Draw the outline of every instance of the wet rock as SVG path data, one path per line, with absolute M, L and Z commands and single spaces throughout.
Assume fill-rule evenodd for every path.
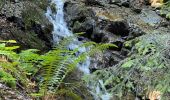
M 67 1 L 65 4 L 65 19 L 68 24 L 69 27 L 73 27 L 75 22 L 77 21 L 81 23 L 87 21 L 91 19 L 87 17 L 90 17 L 94 16 L 94 14 L 91 9 L 86 7 L 85 4 L 86 3 L 78 2 L 80 3 L 76 2 L 76 3 L 71 1 Z
M 116 13 L 111 13 L 108 11 L 106 11 L 103 9 L 95 7 L 87 7 L 84 3 L 80 3 L 66 2 L 65 11 L 66 15 L 65 17 L 68 23 L 69 23 L 69 27 L 72 28 L 73 32 L 76 33 L 81 32 L 85 32 L 85 37 L 86 37 L 96 42 L 114 42 L 119 38 L 126 36 L 128 36 L 129 28 L 129 27 L 126 21 L 123 19 Z
M 93 32 L 94 27 L 95 23 L 95 20 L 89 17 L 88 17 L 84 19 L 84 22 L 80 22 L 83 20 L 77 21 L 73 24 L 73 32 L 77 33 L 80 32 L 85 32 L 85 36 L 88 37 L 90 37 Z
M 37 37 L 43 41 L 45 41 L 45 45 L 49 47 L 51 47 L 52 43 L 52 36 L 50 34 L 53 29 L 53 26 L 50 24 L 45 26 L 38 24 L 34 23 L 32 26 L 32 30 L 36 33 L 34 34 L 37 34 Z
M 123 50 L 121 47 L 121 49 L 117 51 L 109 50 L 101 54 L 99 54 L 93 55 L 95 56 L 91 58 L 90 70 L 91 72 L 95 72 L 96 70 L 100 70 L 104 68 L 107 68 L 112 67 L 112 66 L 117 64 L 121 61 L 126 58 L 126 57 L 130 51 L 127 49 L 123 48 Z
M 155 11 L 149 10 L 147 10 L 143 9 L 140 15 L 137 16 L 141 19 L 139 20 L 141 20 L 145 23 L 146 23 L 152 26 L 155 26 L 161 23 L 162 19 L 159 15 L 157 15 Z

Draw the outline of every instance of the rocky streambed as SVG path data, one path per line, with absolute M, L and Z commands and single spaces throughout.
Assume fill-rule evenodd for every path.
M 104 54 L 99 57 L 94 57 L 97 59 L 94 59 L 95 65 L 91 65 L 91 69 L 101 69 L 106 67 L 110 67 L 116 64 L 125 58 L 126 58 L 130 50 L 124 47 L 125 42 L 141 36 L 146 34 L 159 33 L 169 33 L 169 28 L 170 23 L 167 19 L 163 18 L 156 12 L 160 11 L 148 6 L 142 9 L 140 13 L 136 13 L 133 9 L 133 8 L 126 6 L 131 4 L 128 3 L 130 2 L 123 2 L 123 0 L 119 2 L 113 2 L 115 1 L 110 2 L 106 0 L 74 0 L 67 0 L 65 4 L 65 18 L 67 22 L 70 29 L 75 33 L 84 32 L 84 35 L 79 39 L 86 39 L 99 43 L 113 43 L 119 46 L 117 47 L 119 48 L 113 48 Z
M 147 92 L 150 91 L 150 86 L 154 90 L 159 83 L 160 86 L 161 82 L 153 83 L 156 86 L 150 85 L 152 84 L 152 74 L 154 77 L 165 76 L 154 70 L 147 70 L 143 70 L 143 68 L 155 67 L 159 66 L 164 63 L 167 68 L 170 65 L 160 61 L 160 64 L 150 63 L 150 59 L 152 58 L 153 62 L 159 62 L 158 58 L 161 57 L 165 58 L 165 55 L 159 55 L 157 59 L 155 55 L 157 51 L 160 54 L 163 49 L 168 53 L 168 47 L 166 44 L 169 40 L 170 24 L 169 20 L 161 15 L 162 9 L 156 9 L 149 6 L 147 2 L 139 3 L 137 1 L 129 0 L 110 0 L 66 0 L 65 7 L 65 19 L 70 29 L 73 33 L 77 33 L 84 32 L 83 36 L 78 37 L 82 40 L 93 41 L 99 43 L 111 43 L 116 44 L 119 48 L 111 48 L 104 53 L 96 55 L 91 59 L 91 63 L 90 68 L 92 75 L 88 76 L 89 79 L 85 79 L 87 83 L 95 87 L 91 89 L 92 92 L 97 93 L 99 98 L 102 98 L 102 94 L 103 94 L 107 91 L 113 95 L 113 100 L 118 100 L 118 98 L 121 100 L 125 100 L 145 99 L 149 98 Z M 159 70 L 163 73 L 170 73 L 164 71 L 167 70 L 163 68 Z M 101 84 L 100 91 L 96 90 L 96 87 Z M 104 85 L 104 89 L 99 80 L 103 80 L 102 84 Z M 162 48 L 156 49 L 160 47 L 157 45 L 162 45 Z M 144 51 L 143 55 L 139 54 Z M 138 45 L 142 47 L 138 49 Z M 164 60 L 169 62 L 169 59 Z M 149 54 L 154 51 L 152 55 Z M 126 67 L 128 68 L 122 68 L 122 66 Z M 150 47 L 147 45 L 153 45 Z M 153 55 L 155 58 L 153 61 Z M 145 56 L 149 55 L 149 57 Z M 148 71 L 148 73 L 144 72 Z M 122 97 L 121 99 L 118 97 Z M 104 100 L 108 98 L 102 99 Z M 143 42 L 146 41 L 147 43 Z M 154 79 L 157 80 L 157 78 Z
M 169 81 L 164 81 L 168 76 L 169 62 L 170 54 L 169 55 L 170 46 L 167 44 L 170 39 L 170 24 L 169 20 L 165 18 L 165 15 L 168 19 L 168 10 L 162 11 L 159 9 L 152 8 L 147 2 L 141 2 L 130 0 L 65 0 L 64 9 L 64 17 L 68 27 L 73 33 L 85 33 L 77 38 L 80 41 L 93 41 L 97 43 L 107 43 L 116 44 L 118 48 L 111 48 L 102 54 L 97 54 L 91 58 L 90 71 L 92 74 L 83 80 L 89 85 L 96 88 L 85 87 L 88 85 L 83 84 L 77 92 L 83 99 L 91 100 L 94 96 L 89 93 L 94 93 L 97 99 L 103 99 L 102 94 L 109 93 L 111 100 L 135 100 L 148 99 L 149 90 L 157 90 L 164 94 L 168 99 L 169 93 L 164 88 L 162 91 L 162 87 L 169 84 Z M 34 48 L 47 51 L 52 48 L 52 29 L 53 31 L 52 23 L 46 18 L 45 14 L 49 5 L 49 3 L 45 0 L 39 0 L 35 1 L 29 0 L 9 0 L 3 1 L 0 1 L 0 39 L 3 40 L 15 39 L 22 48 Z M 10 94 L 13 98 L 18 98 L 28 100 L 29 97 L 24 93 L 16 92 L 16 90 L 7 89 L 11 90 L 1 94 Z M 73 80 L 80 81 L 80 71 L 77 71 L 64 80 Z M 3 89 L 8 87 L 1 85 Z M 16 97 L 12 95 L 17 93 Z M 1 97 L 6 98 L 1 95 Z M 6 96 L 7 98 L 11 97 Z

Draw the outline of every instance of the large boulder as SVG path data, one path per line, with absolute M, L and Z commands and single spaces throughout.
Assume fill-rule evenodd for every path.
M 69 27 L 73 32 L 74 33 L 84 32 L 83 36 L 89 40 L 99 43 L 113 43 L 119 46 L 117 47 L 119 48 L 109 48 L 112 49 L 108 51 L 101 55 L 97 55 L 93 57 L 92 56 L 91 62 L 90 69 L 92 72 L 98 69 L 109 67 L 116 64 L 123 59 L 124 59 L 128 51 L 124 49 L 123 51 L 122 47 L 123 43 L 124 42 L 126 37 L 129 36 L 129 30 L 130 28 L 128 22 L 120 15 L 118 10 L 114 12 L 99 7 L 87 6 L 87 1 L 85 2 L 75 1 L 74 2 L 69 0 L 65 4 L 65 18 L 67 22 Z M 105 2 L 103 1 L 95 0 L 94 2 Z M 88 2 L 92 2 L 94 1 L 88 1 Z
M 165 29 L 161 28 L 168 24 L 168 22 L 159 16 L 156 12 L 146 8 L 142 10 L 142 5 L 143 5 L 147 2 L 143 0 L 135 0 L 134 2 L 127 0 L 110 0 L 112 1 L 104 0 L 67 0 L 64 7 L 65 7 L 64 12 L 65 10 L 65 18 L 69 28 L 74 32 L 72 33 L 77 33 L 84 32 L 83 37 L 88 39 L 84 39 L 86 40 L 90 40 L 99 43 L 112 43 L 116 44 L 119 48 L 112 48 L 104 54 L 102 55 L 97 55 L 93 58 L 92 59 L 91 69 L 93 70 L 100 69 L 111 66 L 116 64 L 126 57 L 126 53 L 130 52 L 123 47 L 124 42 L 140 36 L 144 34 L 151 33 L 157 28 L 160 27 L 157 31 L 159 32 Z M 141 13 L 136 13 L 136 11 L 134 12 L 135 8 L 139 8 L 139 9 Z M 106 58 L 110 56 L 109 60 Z M 129 9 L 128 5 L 130 5 Z M 124 6 L 119 6 L 122 5 Z
M 40 0 L 35 1 L 31 1 L 21 0 L 23 1 L 15 0 L 6 0 L 0 2 L 0 19 L 1 23 L 0 28 L 0 36 L 1 40 L 10 40 L 8 39 L 16 40 L 21 46 L 21 48 L 33 48 L 43 50 L 47 50 L 51 48 L 52 42 L 51 44 L 52 39 L 52 35 L 51 33 L 53 29 L 53 27 L 52 25 L 45 16 L 46 8 L 48 6 L 48 2 L 44 1 L 46 0 L 38 1 Z

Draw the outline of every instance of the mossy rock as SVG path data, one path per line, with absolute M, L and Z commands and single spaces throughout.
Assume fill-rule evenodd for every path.
M 57 10 L 55 6 L 57 5 L 53 3 L 50 5 L 50 7 L 53 13 L 56 12 L 57 12 Z
M 43 3 L 43 0 L 42 1 L 36 0 L 37 1 L 31 0 L 29 1 L 24 1 L 24 8 L 25 8 L 23 12 L 22 13 L 22 18 L 24 19 L 25 25 L 26 28 L 30 28 L 31 27 L 33 23 L 42 24 L 47 23 L 49 22 L 47 18 L 45 16 L 46 9 L 44 8 L 47 8 L 47 4 L 49 4 L 44 1 Z
M 2 24 L 4 25 L 0 25 L 0 29 L 1 28 L 4 30 L 0 32 L 0 39 L 5 40 L 11 39 L 16 40 L 19 45 L 21 45 L 22 49 L 31 48 L 39 49 L 41 50 L 45 50 L 50 49 L 51 45 L 52 45 L 51 41 L 52 39 L 52 35 L 51 33 L 53 29 L 53 27 L 52 25 L 46 17 L 45 15 L 46 9 L 48 5 L 48 0 L 0 0 L 0 7 L 3 9 L 0 9 L 0 15 L 1 13 L 0 19 L 2 20 Z
M 33 32 L 35 31 L 27 31 L 23 32 L 23 31 L 16 29 L 18 28 L 14 28 L 10 30 L 13 32 L 11 33 L 15 35 L 14 39 L 15 37 L 17 40 L 17 44 L 18 42 L 20 46 L 21 45 L 22 50 L 24 48 L 35 48 L 41 50 L 46 48 L 47 49 L 48 49 L 45 44 L 45 41 L 44 41 L 38 38 L 40 37 L 36 36 L 38 35 Z

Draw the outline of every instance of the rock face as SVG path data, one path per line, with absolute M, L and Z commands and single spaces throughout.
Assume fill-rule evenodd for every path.
M 44 1 L 45 0 L 39 1 L 23 1 L 13 0 L 15 1 L 10 0 L 0 1 L 0 23 L 1 21 L 0 28 L 0 39 L 3 40 L 10 40 L 8 39 L 16 40 L 21 46 L 21 48 L 33 48 L 43 50 L 47 49 L 46 50 L 50 48 L 52 44 L 51 42 L 52 38 L 52 36 L 51 32 L 53 28 L 52 25 L 44 15 L 47 5 L 45 6 L 40 5 L 43 3 L 49 4 Z
M 169 21 L 159 16 L 157 12 L 147 5 L 149 1 L 141 0 L 68 0 L 65 4 L 65 18 L 67 22 L 70 29 L 75 33 L 84 32 L 83 39 L 86 40 L 90 40 L 99 43 L 111 43 L 116 44 L 119 48 L 111 48 L 102 54 L 97 54 L 91 58 L 91 63 L 90 67 L 92 74 L 88 77 L 90 86 L 94 83 L 94 88 L 98 82 L 99 78 L 104 81 L 106 90 L 110 91 L 113 95 L 112 87 L 115 89 L 117 82 L 123 80 L 121 76 L 126 75 L 122 77 L 125 78 L 125 86 L 128 85 L 128 81 L 132 79 L 126 79 L 127 75 L 129 78 L 129 74 L 125 74 L 125 71 L 119 71 L 122 67 L 121 62 L 127 62 L 127 60 L 131 55 L 133 60 L 135 59 L 133 54 L 138 53 L 133 51 L 136 47 L 125 47 L 125 42 L 129 41 L 133 41 L 131 45 L 136 45 L 136 41 L 140 41 L 137 39 L 143 36 L 141 35 L 147 36 L 145 35 L 152 34 L 147 37 L 152 38 L 156 34 L 166 34 L 165 38 L 170 32 L 170 26 Z M 139 99 L 137 96 L 141 97 L 144 96 L 146 91 L 140 90 L 148 87 L 143 85 L 143 84 L 147 85 L 149 84 L 145 83 L 148 79 L 141 79 L 146 76 L 151 77 L 146 75 L 141 76 L 140 71 L 135 71 L 132 75 L 135 81 L 129 84 L 135 86 L 128 89 L 130 90 L 135 87 L 135 93 L 125 94 L 132 96 L 125 97 L 124 96 L 122 100 L 129 97 L 134 97 L 127 100 Z M 140 82 L 136 82 L 136 80 L 143 80 L 142 85 Z M 117 73 L 119 80 L 113 76 Z M 109 75 L 113 78 L 108 78 Z M 143 44 L 137 44 L 142 46 Z M 125 66 L 127 67 L 129 63 Z M 155 40 L 151 39 L 150 41 Z M 121 92 L 119 91 L 118 95 Z M 110 85 L 106 85 L 107 83 Z M 125 92 L 123 89 L 123 93 Z
M 132 0 L 110 0 L 112 1 L 106 0 L 67 0 L 65 4 L 65 18 L 67 22 L 70 29 L 75 33 L 84 32 L 84 38 L 87 38 L 98 43 L 113 43 L 119 46 L 117 47 L 119 48 L 113 48 L 113 50 L 107 51 L 106 54 L 96 56 L 92 61 L 91 69 L 93 70 L 100 69 L 107 67 L 109 67 L 116 64 L 127 56 L 128 51 L 127 49 L 123 47 L 123 43 L 126 41 L 142 35 L 143 34 L 151 33 L 156 30 L 155 29 L 159 27 L 158 32 L 164 31 L 168 31 L 163 28 L 168 22 L 164 19 L 157 15 L 156 12 L 146 8 L 139 7 L 141 4 L 141 6 L 147 3 L 143 0 L 135 0 L 135 2 L 132 2 Z M 137 12 L 133 10 L 138 10 L 141 12 L 139 13 L 135 13 Z M 108 60 L 108 57 L 112 57 L 110 58 Z M 106 62 L 102 64 L 101 65 L 102 62 Z M 130 9 L 129 7 L 130 4 Z M 136 9 L 139 8 L 141 9 Z

